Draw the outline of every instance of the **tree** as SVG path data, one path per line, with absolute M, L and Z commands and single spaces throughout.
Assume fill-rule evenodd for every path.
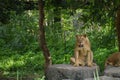
M 38 9 L 37 5 L 39 5 L 37 3 L 39 2 L 35 0 L 0 0 L 0 22 L 4 24 L 10 23 L 9 22 L 11 14 L 12 15 L 11 11 L 15 11 L 17 14 L 21 14 L 23 12 L 27 10 L 31 10 Z
M 120 52 L 120 7 L 119 7 L 117 12 L 116 25 L 116 29 L 118 37 L 118 47 Z
M 39 38 L 40 42 L 40 46 L 43 52 L 43 53 L 45 60 L 45 67 L 44 65 L 45 69 L 45 73 L 46 75 L 46 71 L 48 67 L 48 66 L 52 64 L 51 57 L 48 49 L 46 44 L 45 35 L 44 24 L 43 26 L 44 18 L 44 9 L 43 0 L 39 0 L 39 33 L 40 31 L 39 36 L 40 40 Z

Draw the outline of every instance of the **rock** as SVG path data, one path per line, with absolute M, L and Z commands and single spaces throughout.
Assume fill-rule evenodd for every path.
M 67 64 L 55 64 L 57 65 L 53 65 L 49 66 L 48 70 L 47 71 L 46 80 L 84 80 L 86 78 L 93 78 L 93 72 L 97 71 L 95 70 L 98 69 L 99 71 L 99 67 L 97 66 L 90 67 L 84 66 L 85 67 L 78 66 L 80 67 L 74 67 L 73 65 Z
M 116 78 L 105 76 L 101 76 L 99 80 L 120 80 L 120 78 Z M 89 79 L 84 79 L 87 80 L 96 80 L 93 78 L 87 78 Z M 97 78 L 97 80 L 98 80 L 98 79 Z
M 112 77 L 120 78 L 120 67 L 117 67 L 110 66 L 106 67 L 106 69 L 104 71 L 104 75 Z

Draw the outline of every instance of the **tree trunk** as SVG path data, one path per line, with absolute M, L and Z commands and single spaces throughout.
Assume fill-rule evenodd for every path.
M 45 73 L 46 75 L 46 71 L 48 67 L 48 66 L 52 64 L 51 57 L 48 49 L 46 44 L 45 37 L 45 32 L 43 22 L 44 24 L 44 9 L 43 0 L 39 0 L 39 33 L 40 31 L 39 36 L 40 40 L 39 38 L 40 42 L 40 46 L 43 52 L 43 53 L 45 60 L 45 67 L 44 65 L 45 69 Z
M 119 8 L 117 12 L 116 24 L 116 28 L 118 39 L 118 47 L 120 52 L 120 5 Z

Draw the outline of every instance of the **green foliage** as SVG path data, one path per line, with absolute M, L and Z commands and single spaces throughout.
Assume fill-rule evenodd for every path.
M 110 49 L 104 48 L 102 49 L 97 49 L 94 53 L 94 59 L 96 63 L 100 66 L 100 70 L 103 71 L 104 69 L 105 62 L 109 55 L 115 52 L 117 52 L 117 48 Z
M 13 11 L 12 13 L 10 23 L 6 25 L 1 25 L 0 32 L 0 34 L 2 34 L 0 37 L 1 38 L 0 42 L 3 42 L 0 44 L 3 45 L 2 43 L 7 43 L 2 47 L 6 47 L 11 48 L 17 50 L 15 49 L 20 50 L 25 50 L 30 48 L 30 50 L 32 46 L 33 49 L 33 46 L 36 47 L 37 50 L 38 46 L 36 43 L 38 43 L 37 41 L 38 25 L 37 20 L 38 22 L 38 18 L 32 17 L 36 15 L 34 12 L 26 12 L 22 14 L 19 16 L 17 16 Z M 31 46 L 28 46 L 31 42 L 32 43 Z M 27 19 L 29 20 L 26 20 Z M 32 23 L 33 22 L 35 23 Z
M 41 77 L 43 73 L 43 69 L 44 59 L 42 53 L 43 52 L 37 52 L 37 53 L 30 51 L 23 54 L 20 53 L 16 51 L 8 50 L 10 49 L 6 49 L 4 50 L 0 50 L 0 70 L 3 71 L 3 75 L 7 76 L 7 75 L 11 76 L 15 76 L 17 74 L 19 73 L 16 73 L 13 72 L 19 72 L 20 77 L 21 76 L 23 77 L 30 74 L 36 75 L 32 73 L 41 73 Z M 12 71 L 13 73 L 11 73 Z M 43 61 L 40 61 L 41 60 Z
M 78 34 L 87 34 L 90 40 L 92 48 L 92 50 L 94 54 L 94 61 L 100 66 L 100 70 L 103 71 L 104 69 L 104 63 L 107 57 L 112 53 L 117 51 L 117 39 L 115 31 L 114 22 L 114 16 L 110 16 L 111 9 L 110 11 L 106 10 L 107 11 L 103 12 L 104 10 L 100 11 L 99 9 L 94 9 L 95 4 L 93 0 L 89 3 L 93 5 L 91 6 L 86 6 L 90 8 L 88 9 L 78 9 L 71 11 L 73 10 L 69 8 L 67 9 L 61 9 L 61 14 L 60 19 L 61 17 L 61 22 L 55 22 L 54 19 L 54 8 L 51 4 L 49 8 L 46 3 L 45 5 L 48 7 L 45 7 L 45 23 L 44 21 L 45 27 L 45 33 L 47 45 L 52 57 L 53 64 L 61 64 L 65 63 L 66 64 L 70 64 L 70 57 L 74 55 L 75 40 L 75 35 Z M 18 79 L 21 77 L 32 75 L 41 75 L 39 76 L 43 78 L 35 78 L 35 80 L 44 80 L 43 72 L 44 68 L 44 57 L 42 52 L 39 46 L 38 38 L 39 36 L 38 29 L 39 31 L 38 20 L 38 13 L 37 9 L 32 11 L 25 11 L 19 15 L 15 14 L 17 13 L 13 11 L 10 12 L 10 20 L 9 24 L 0 24 L 0 70 L 3 71 L 3 75 L 6 76 L 14 76 Z M 67 4 L 71 2 L 71 0 L 66 2 L 68 2 Z M 51 2 L 52 1 L 47 1 L 47 3 Z

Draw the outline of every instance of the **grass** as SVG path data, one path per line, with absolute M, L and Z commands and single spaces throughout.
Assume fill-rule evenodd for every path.
M 3 77 L 16 77 L 16 80 L 21 80 L 18 78 L 23 77 L 34 77 L 32 78 L 36 77 L 37 78 L 37 77 L 41 78 L 43 75 L 43 68 L 44 60 L 43 56 L 41 52 L 37 52 L 37 53 L 31 51 L 24 53 L 20 53 L 16 51 L 8 50 L 3 50 L 5 51 L 0 50 L 0 70 Z M 35 79 L 37 80 L 39 79 Z
M 96 69 L 97 70 L 93 73 L 94 75 L 94 80 L 100 80 L 99 73 L 98 75 L 98 70 Z

